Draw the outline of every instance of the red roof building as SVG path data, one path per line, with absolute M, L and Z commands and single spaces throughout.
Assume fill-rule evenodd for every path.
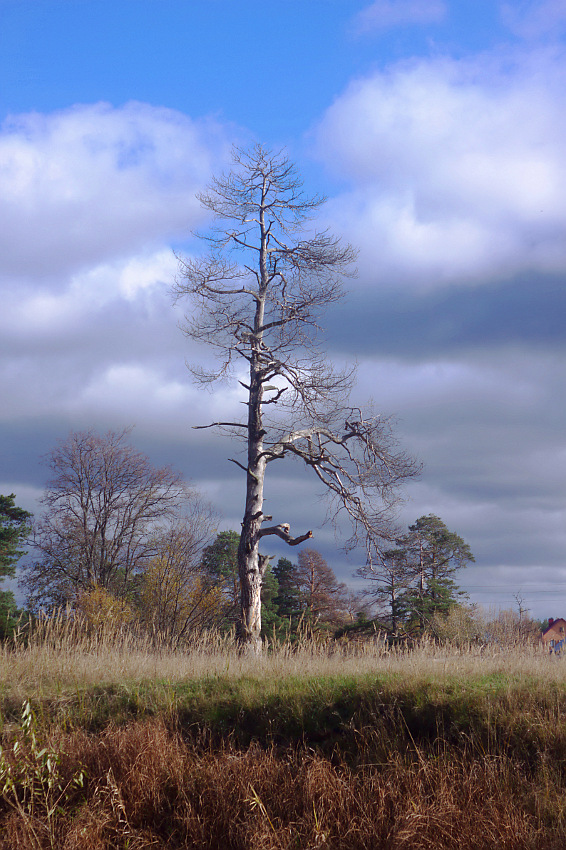
M 550 648 L 557 648 L 557 645 L 566 638 L 566 620 L 562 618 L 555 619 L 549 618 L 549 624 L 546 630 L 541 635 L 541 639 L 543 643 Z

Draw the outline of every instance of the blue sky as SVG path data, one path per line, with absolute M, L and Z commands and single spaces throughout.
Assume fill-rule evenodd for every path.
M 287 146 L 310 190 L 329 196 L 320 220 L 359 248 L 359 275 L 346 302 L 326 318 L 326 343 L 334 359 L 359 361 L 358 401 L 371 396 L 379 409 L 396 416 L 402 444 L 424 462 L 424 474 L 408 491 L 401 522 L 435 512 L 468 541 L 478 562 L 459 578 L 474 600 L 508 606 L 519 591 L 535 616 L 562 616 L 566 611 L 565 287 L 566 261 L 566 4 L 561 0 L 510 2 L 479 0 L 294 0 L 238 3 L 225 0 L 0 0 L 0 286 L 4 308 L 0 314 L 0 492 L 16 492 L 20 504 L 34 511 L 47 474 L 38 459 L 71 429 L 93 427 L 103 430 L 135 424 L 135 441 L 156 461 L 177 465 L 223 510 L 227 527 L 239 526 L 243 485 L 220 438 L 189 427 L 233 408 L 240 401 L 236 387 L 208 396 L 192 386 L 183 362 L 201 354 L 183 340 L 167 291 L 176 269 L 171 247 L 199 250 L 189 233 L 207 222 L 193 195 L 228 163 L 231 143 Z M 332 531 L 325 527 L 314 484 L 293 465 L 267 487 L 273 513 L 299 526 L 308 513 L 316 543 L 344 580 L 358 565 L 337 552 Z

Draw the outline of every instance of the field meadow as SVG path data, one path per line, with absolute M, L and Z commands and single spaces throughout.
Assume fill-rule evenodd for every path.
M 208 848 L 212 849 L 331 848 L 564 848 L 566 842 L 566 660 L 549 655 L 538 646 L 440 646 L 428 640 L 410 649 L 388 649 L 379 636 L 362 643 L 304 641 L 267 647 L 261 658 L 238 655 L 231 638 L 208 635 L 177 651 L 130 634 L 90 633 L 60 619 L 39 624 L 33 633 L 0 648 L 1 755 L 0 760 L 0 848 Z

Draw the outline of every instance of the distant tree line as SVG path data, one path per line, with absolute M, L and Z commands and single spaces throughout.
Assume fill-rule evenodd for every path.
M 136 624 L 174 645 L 206 629 L 228 630 L 236 626 L 242 602 L 238 566 L 239 533 L 232 531 L 214 532 L 219 519 L 211 507 L 169 467 L 157 468 L 129 443 L 129 430 L 101 435 L 92 431 L 74 432 L 57 444 L 46 460 L 51 474 L 41 500 L 42 514 L 33 522 L 30 514 L 15 506 L 15 496 L 1 497 L 0 576 L 13 576 L 25 540 L 30 546 L 32 555 L 20 569 L 20 587 L 26 592 L 28 611 L 33 614 L 65 608 L 83 616 L 94 627 L 110 621 L 122 626 Z M 263 635 L 294 635 L 298 629 L 330 627 L 354 616 L 356 604 L 346 585 L 338 582 L 333 571 L 318 551 L 303 549 L 294 564 L 285 558 L 267 569 L 262 583 Z M 13 593 L 5 590 L 0 597 L 0 613 L 5 634 L 12 630 L 18 613 Z
M 218 518 L 213 509 L 169 467 L 158 468 L 131 445 L 128 430 L 101 435 L 92 431 L 74 432 L 55 446 L 47 461 L 51 474 L 41 501 L 42 514 L 36 519 L 15 504 L 15 495 L 0 496 L 0 579 L 15 576 L 16 565 L 28 544 L 32 555 L 20 569 L 20 585 L 27 595 L 26 616 L 65 608 L 95 629 L 112 621 L 117 627 L 136 626 L 174 647 L 206 630 L 234 631 L 241 613 L 242 597 L 238 556 L 242 536 L 235 530 L 217 532 Z M 310 547 L 301 548 L 294 560 L 283 557 L 265 568 L 261 590 L 262 638 L 293 640 L 302 635 L 381 631 L 396 637 L 430 634 L 452 641 L 455 635 L 505 642 L 511 634 L 533 637 L 538 628 L 521 605 L 518 615 L 503 612 L 493 618 L 487 628 L 455 581 L 456 572 L 475 560 L 468 544 L 433 513 L 416 520 L 392 547 L 376 548 L 371 559 L 355 573 L 364 580 L 364 591 L 355 593 L 340 581 L 321 553 Z M 12 591 L 0 591 L 0 639 L 11 635 L 20 616 Z

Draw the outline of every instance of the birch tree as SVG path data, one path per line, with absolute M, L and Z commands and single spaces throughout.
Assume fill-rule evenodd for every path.
M 352 370 L 334 371 L 320 346 L 318 321 L 322 311 L 343 297 L 343 279 L 351 274 L 356 252 L 326 231 L 316 230 L 311 220 L 325 198 L 307 196 L 294 166 L 282 152 L 273 152 L 259 145 L 246 150 L 234 149 L 232 171 L 213 179 L 208 190 L 197 197 L 213 215 L 216 223 L 202 237 L 208 248 L 203 257 L 179 259 L 179 272 L 174 291 L 175 299 L 189 299 L 183 330 L 190 339 L 206 344 L 215 356 L 211 365 L 191 368 L 195 379 L 205 385 L 232 375 L 239 379 L 246 393 L 247 417 L 211 423 L 201 427 L 219 427 L 242 438 L 247 453 L 244 461 L 230 458 L 245 474 L 245 503 L 238 557 L 241 592 L 239 639 L 243 646 L 258 652 L 261 646 L 261 583 L 270 558 L 259 551 L 262 539 L 273 534 L 292 547 L 312 537 L 311 529 L 293 535 L 284 517 L 277 522 L 264 513 L 264 483 L 268 467 L 292 456 L 305 464 L 317 476 L 331 500 L 334 519 L 344 512 L 352 524 L 347 546 L 355 547 L 360 540 L 389 534 L 392 509 L 398 497 L 398 486 L 417 471 L 415 463 L 396 447 L 388 418 L 366 414 L 348 403 L 354 375 Z

